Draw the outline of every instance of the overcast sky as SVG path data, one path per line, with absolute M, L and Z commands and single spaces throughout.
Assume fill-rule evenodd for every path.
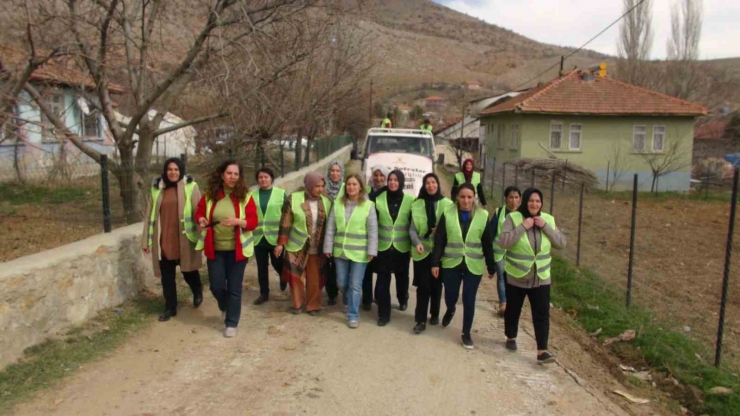
M 532 39 L 542 42 L 564 46 L 578 47 L 609 25 L 623 13 L 621 0 L 432 0 L 448 7 L 513 31 Z M 704 0 L 704 19 L 700 49 L 701 59 L 707 59 L 734 57 L 740 57 L 740 0 Z M 654 41 L 652 51 L 652 59 L 666 58 L 666 41 L 670 35 L 670 25 L 671 5 L 678 0 L 653 0 L 653 25 Z M 616 43 L 619 32 L 618 23 L 586 47 L 610 55 L 616 55 L 617 49 Z

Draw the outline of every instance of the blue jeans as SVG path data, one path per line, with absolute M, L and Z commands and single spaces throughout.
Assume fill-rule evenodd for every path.
M 476 298 L 477 292 L 482 276 L 472 274 L 468 270 L 459 268 L 451 269 L 443 269 L 441 270 L 445 293 L 445 301 L 447 309 L 447 313 L 454 313 L 456 310 L 456 304 L 460 294 L 460 286 L 463 286 L 462 294 L 463 300 L 463 335 L 470 335 L 474 318 Z
M 505 258 L 500 261 L 501 262 L 496 262 L 497 286 L 498 293 L 499 303 L 507 302 L 506 297 L 506 281 L 505 262 Z
M 226 313 L 225 325 L 228 327 L 237 327 L 240 319 L 242 289 L 244 273 L 248 260 L 237 261 L 235 251 L 216 251 L 214 260 L 207 260 L 207 266 L 209 274 L 210 289 L 214 297 L 218 303 L 219 310 Z
M 359 321 L 359 307 L 361 302 L 362 286 L 365 270 L 368 263 L 361 263 L 339 258 L 334 258 L 335 263 L 338 287 L 347 301 L 348 309 L 347 315 L 348 321 Z

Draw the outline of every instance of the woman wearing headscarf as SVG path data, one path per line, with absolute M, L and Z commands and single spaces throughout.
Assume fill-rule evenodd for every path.
M 484 271 L 488 270 L 489 280 L 495 273 L 495 262 L 493 256 L 493 242 L 488 227 L 488 212 L 476 206 L 473 186 L 469 183 L 463 183 L 458 191 L 456 204 L 444 212 L 438 223 L 434 238 L 434 244 L 432 264 L 432 275 L 436 278 L 442 277 L 445 291 L 445 301 L 447 309 L 442 321 L 443 327 L 447 327 L 454 316 L 461 285 L 463 292 L 463 317 L 462 340 L 463 347 L 467 349 L 474 348 L 471 332 L 475 311 L 476 296 Z
M 374 297 L 373 288 L 373 277 L 375 260 L 374 259 L 366 266 L 362 287 L 362 305 L 364 310 L 369 311 L 371 310 Z M 372 177 L 371 184 L 366 185 L 366 197 L 369 198 L 373 195 L 381 190 L 386 185 L 386 178 L 390 172 L 390 169 L 384 165 L 376 165 L 371 167 Z
M 425 330 L 428 317 L 431 313 L 430 325 L 437 325 L 439 321 L 439 315 L 442 292 L 442 281 L 431 276 L 432 259 L 430 255 L 433 247 L 433 235 L 439 219 L 446 209 L 452 205 L 452 201 L 442 195 L 439 179 L 435 173 L 429 173 L 423 177 L 423 185 L 418 197 L 412 205 L 412 219 L 410 223 L 409 233 L 412 241 L 412 253 L 414 272 L 413 285 L 417 287 L 417 299 L 414 331 L 417 335 Z
M 346 181 L 346 193 L 334 201 L 333 207 L 327 223 L 324 244 L 324 251 L 328 258 L 334 258 L 337 271 L 337 277 L 338 285 L 348 306 L 347 312 L 348 326 L 352 328 L 357 328 L 359 324 L 359 311 L 361 296 L 362 281 L 367 264 L 377 253 L 378 238 L 376 213 L 374 204 L 365 198 L 365 191 L 362 179 L 359 174 L 350 174 Z
M 327 217 L 331 208 L 331 200 L 324 195 L 325 180 L 319 172 L 309 172 L 304 179 L 304 187 L 292 193 L 283 206 L 277 243 L 274 254 L 278 257 L 285 253 L 282 280 L 291 286 L 292 313 L 300 315 L 303 305 L 308 315 L 315 316 L 319 314 L 321 307 L 321 292 L 325 277 L 322 272 L 325 258 L 322 254 L 324 230 Z
M 186 174 L 184 163 L 179 158 L 171 158 L 165 161 L 162 174 L 153 180 L 150 192 L 151 195 L 145 213 L 142 249 L 145 254 L 152 254 L 152 263 L 155 276 L 161 278 L 163 294 L 165 301 L 165 312 L 159 317 L 159 321 L 167 321 L 177 313 L 176 269 L 179 265 L 184 278 L 193 293 L 193 307 L 198 308 L 203 300 L 203 289 L 198 269 L 202 268 L 202 254 L 195 249 L 199 234 L 194 218 L 194 209 L 201 197 L 200 191 L 192 176 Z
M 373 196 L 378 217 L 378 256 L 376 262 L 376 272 L 378 276 L 376 287 L 378 307 L 378 326 L 384 326 L 390 321 L 391 309 L 390 288 L 391 274 L 395 274 L 396 282 L 397 298 L 399 302 L 399 309 L 403 311 L 407 310 L 409 279 L 409 252 L 411 248 L 411 241 L 408 233 L 413 200 L 412 196 L 403 192 L 405 179 L 403 173 L 399 170 L 394 170 L 388 175 L 387 186 Z
M 196 249 L 204 251 L 206 257 L 211 291 L 218 304 L 225 326 L 224 337 L 235 337 L 240 318 L 242 289 L 244 272 L 249 258 L 254 254 L 254 240 L 251 232 L 256 228 L 258 221 L 256 206 L 248 191 L 242 166 L 234 160 L 226 160 L 210 176 L 204 196 L 199 201 L 195 217 L 197 222 L 203 230 Z
M 325 186 L 325 193 L 332 202 L 343 195 L 344 191 L 344 164 L 339 160 L 335 159 L 329 163 L 327 174 L 328 179 Z M 328 259 L 327 264 L 328 271 L 326 285 L 326 291 L 329 298 L 328 305 L 335 305 L 337 296 L 339 291 L 337 285 L 335 265 L 333 259 Z
M 505 189 L 504 194 L 506 204 L 498 208 L 491 219 L 489 225 L 491 234 L 494 240 L 494 258 L 496 262 L 497 286 L 499 302 L 498 316 L 503 317 L 507 306 L 506 289 L 505 255 L 506 251 L 498 245 L 497 240 L 503 228 L 504 221 L 509 214 L 517 210 L 521 202 L 521 191 L 515 186 L 510 186 Z
M 458 172 L 454 177 L 453 185 L 451 191 L 451 197 L 453 201 L 456 200 L 458 189 L 464 183 L 470 183 L 473 185 L 474 191 L 481 205 L 485 208 L 487 204 L 484 193 L 480 173 L 475 171 L 475 164 L 473 159 L 466 159 L 462 165 L 461 172 Z
M 551 272 L 551 248 L 562 249 L 566 244 L 565 236 L 557 229 L 554 217 L 541 211 L 543 196 L 539 189 L 531 188 L 525 191 L 518 210 L 509 214 L 504 222 L 497 244 L 506 251 L 505 258 L 507 305 L 504 317 L 505 321 L 506 348 L 512 352 L 517 350 L 516 341 L 520 316 L 525 297 L 529 298 L 537 345 L 537 362 L 543 364 L 555 362 L 555 356 L 548 351 Z
M 254 231 L 255 243 L 255 254 L 258 271 L 258 281 L 260 289 L 260 295 L 252 304 L 261 305 L 269 300 L 269 260 L 279 277 L 282 271 L 282 259 L 275 256 L 274 251 L 278 235 L 282 208 L 287 198 L 285 190 L 277 187 L 273 187 L 274 173 L 270 168 L 260 168 L 255 174 L 259 189 L 251 194 L 257 208 L 259 222 L 257 227 Z M 284 292 L 287 283 L 280 281 L 280 287 Z

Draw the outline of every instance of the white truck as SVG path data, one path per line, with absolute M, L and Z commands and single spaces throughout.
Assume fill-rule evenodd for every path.
M 371 167 L 378 165 L 384 165 L 393 170 L 399 170 L 403 172 L 405 177 L 405 187 L 404 191 L 416 197 L 423 185 L 422 180 L 425 175 L 433 172 L 434 163 L 436 156 L 434 138 L 431 132 L 418 129 L 384 128 L 372 128 L 368 130 L 364 146 L 364 150 L 361 155 L 363 172 L 368 181 L 372 180 Z

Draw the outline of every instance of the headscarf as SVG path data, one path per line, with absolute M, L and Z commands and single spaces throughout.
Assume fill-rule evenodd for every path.
M 376 171 L 380 170 L 382 172 L 383 176 L 387 178 L 391 171 L 392 170 L 385 165 L 379 164 L 372 167 L 371 168 L 371 176 L 370 180 L 372 180 L 372 177 Z
M 336 197 L 340 190 L 343 182 L 344 174 L 344 164 L 339 160 L 335 159 L 329 164 L 326 177 L 326 188 L 327 194 L 333 201 Z M 331 169 L 334 165 L 338 165 L 341 172 L 341 176 L 340 181 L 334 183 L 331 179 Z
M 388 175 L 386 181 L 386 188 L 387 188 L 388 180 L 392 174 L 397 177 L 399 183 L 399 187 L 396 191 L 392 191 L 389 189 L 387 189 L 388 197 L 388 201 L 393 201 L 397 203 L 403 199 L 404 195 L 405 177 L 402 171 L 398 170 L 392 170 Z
M 528 207 L 528 202 L 530 198 L 533 194 L 539 195 L 541 201 L 543 201 L 543 196 L 542 192 L 538 189 L 534 188 L 530 188 L 525 190 L 522 197 L 521 203 L 518 209 L 522 216 L 524 220 L 525 219 L 533 217 L 530 213 Z M 539 216 L 541 213 L 541 208 L 540 210 L 535 216 Z
M 309 172 L 304 178 L 304 185 L 305 195 L 307 199 L 312 200 L 317 199 L 311 195 L 310 190 L 316 186 L 322 181 L 324 181 L 324 178 L 322 174 L 314 171 L 315 172 Z
M 173 187 L 177 186 L 178 181 L 182 180 L 185 175 L 185 166 L 181 159 L 173 157 L 166 160 L 163 167 L 163 171 L 161 177 L 164 182 L 166 188 Z M 174 182 L 169 181 L 167 174 L 168 167 L 170 163 L 174 163 L 178 166 L 180 174 L 177 182 Z
M 472 178 L 472 176 L 475 166 L 474 160 L 470 158 L 464 160 L 461 169 L 465 177 L 466 182 L 471 182 Z M 465 170 L 465 167 L 468 162 L 472 163 L 471 164 L 471 169 L 469 172 Z
M 426 240 L 431 234 L 432 230 L 436 225 L 436 217 L 435 202 L 436 202 L 444 198 L 441 192 L 441 188 L 439 179 L 437 175 L 433 173 L 428 173 L 423 177 L 422 186 L 419 192 L 418 200 L 419 199 L 425 200 L 425 208 L 427 220 L 427 232 L 424 237 Z M 428 194 L 425 186 L 428 178 L 433 178 L 437 182 L 438 188 L 436 193 L 432 195 Z

